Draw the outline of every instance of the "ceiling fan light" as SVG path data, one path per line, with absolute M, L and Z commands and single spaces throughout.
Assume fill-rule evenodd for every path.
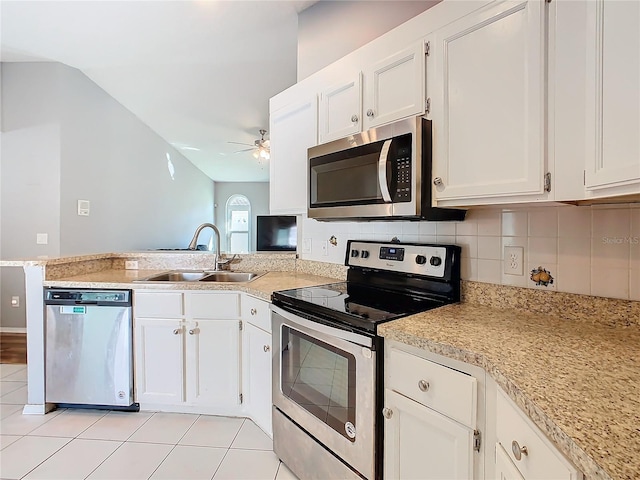
M 258 159 L 260 156 L 260 152 L 259 150 L 255 150 L 252 154 L 255 159 Z
M 260 154 L 259 152 L 260 157 L 266 160 L 267 160 L 271 157 L 270 156 L 269 152 L 265 149 L 260 149 Z

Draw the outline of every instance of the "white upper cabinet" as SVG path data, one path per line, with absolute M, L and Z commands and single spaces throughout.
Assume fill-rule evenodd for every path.
M 319 122 L 318 127 L 319 143 L 323 143 L 357 133 L 361 130 L 362 96 L 361 89 L 362 77 L 360 72 L 352 78 L 320 92 L 319 99 Z
M 270 213 L 275 214 L 299 214 L 306 213 L 307 205 L 307 148 L 317 145 L 317 99 L 315 93 L 299 101 L 272 112 L 270 116 L 270 146 L 271 150 L 270 169 Z
M 640 1 L 595 0 L 587 2 L 587 38 L 586 89 L 587 100 L 586 115 L 586 149 L 585 188 L 598 196 L 616 193 L 639 193 L 640 177 L 640 28 Z M 617 192 L 611 187 L 627 187 L 634 184 L 636 188 L 620 188 Z
M 430 98 L 434 133 L 433 161 L 434 195 L 439 205 L 461 205 L 499 203 L 510 200 L 527 201 L 548 199 L 545 190 L 545 34 L 545 2 L 531 0 L 494 2 L 443 27 L 432 35 L 431 50 L 427 66 L 427 91 Z
M 376 126 L 414 115 L 418 115 L 424 112 L 424 42 L 415 42 L 412 46 L 377 62 L 369 66 L 364 73 L 364 96 L 362 129 L 366 130 Z
M 323 143 L 367 130 L 376 126 L 424 113 L 424 44 L 420 42 L 413 42 L 412 46 L 371 64 L 364 66 L 364 74 L 359 73 L 320 92 L 319 119 L 319 142 Z

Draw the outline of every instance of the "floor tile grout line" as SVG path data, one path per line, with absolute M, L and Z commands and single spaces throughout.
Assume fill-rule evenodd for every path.
M 153 471 L 146 479 L 150 479 L 160 467 L 167 459 L 169 456 L 175 449 L 178 445 L 174 444 L 167 454 L 165 456 L 158 464 Z
M 197 414 L 197 416 L 191 424 L 183 434 L 178 440 L 175 444 L 176 445 L 180 444 L 180 442 L 187 434 L 195 424 L 201 417 L 202 416 L 201 414 Z
M 52 457 L 61 450 L 73 440 L 72 438 L 66 437 L 50 437 L 34 436 L 36 435 L 29 437 L 32 438 L 63 438 L 68 439 L 68 441 L 64 443 L 61 447 L 56 450 L 50 455 L 48 456 L 30 470 L 20 477 L 20 479 L 22 479 L 29 475 L 32 472 Z

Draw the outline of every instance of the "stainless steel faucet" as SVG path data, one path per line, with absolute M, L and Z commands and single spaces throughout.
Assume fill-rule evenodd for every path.
M 188 250 L 196 250 L 199 235 L 203 229 L 208 227 L 212 229 L 215 235 L 216 244 L 215 255 L 215 265 L 216 271 L 218 268 L 218 258 L 220 255 L 220 233 L 218 229 L 214 224 L 210 223 L 204 223 L 198 226 L 190 243 L 189 242 Z

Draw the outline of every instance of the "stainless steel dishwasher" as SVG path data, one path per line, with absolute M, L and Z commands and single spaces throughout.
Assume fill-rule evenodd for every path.
M 101 406 L 117 409 L 136 410 L 140 407 L 133 402 L 133 362 L 131 290 L 90 290 L 45 288 L 44 301 L 46 308 L 46 353 L 45 396 L 46 402 L 76 406 Z

